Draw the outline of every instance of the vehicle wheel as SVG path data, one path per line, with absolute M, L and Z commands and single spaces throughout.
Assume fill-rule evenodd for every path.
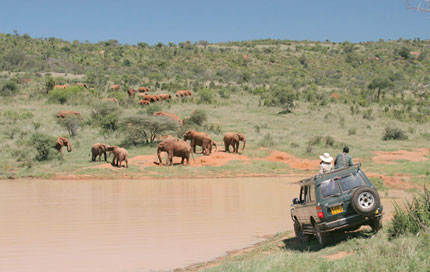
M 371 227 L 373 232 L 376 233 L 381 229 L 382 229 L 382 223 L 380 218 L 376 218 L 372 219 L 369 223 L 370 228 Z
M 355 211 L 360 214 L 363 215 L 369 215 L 374 214 L 376 210 L 380 205 L 380 200 L 379 195 L 376 190 L 368 186 L 364 186 L 358 188 L 353 192 L 351 200 L 352 201 L 352 205 Z
M 322 232 L 319 230 L 317 230 L 316 233 L 316 237 L 318 241 L 319 244 L 324 247 L 325 246 L 326 246 L 328 242 L 328 238 L 329 234 L 327 233 Z
M 296 236 L 301 242 L 305 242 L 309 241 L 310 237 L 310 236 L 303 233 L 303 228 L 300 223 L 296 220 L 294 220 L 294 229 Z

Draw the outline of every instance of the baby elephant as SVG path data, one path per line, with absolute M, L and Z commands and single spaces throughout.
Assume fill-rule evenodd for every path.
M 126 149 L 116 146 L 111 146 L 107 147 L 106 151 L 111 151 L 113 154 L 113 158 L 112 165 L 119 167 L 121 167 L 122 163 L 122 161 L 125 161 L 126 165 L 125 167 L 128 168 L 128 153 Z
M 167 152 L 168 156 L 166 163 L 168 166 L 168 162 L 171 167 L 173 164 L 173 158 L 174 156 L 183 158 L 182 159 L 180 164 L 184 164 L 184 160 L 186 159 L 187 160 L 187 164 L 189 164 L 189 159 L 191 151 L 191 147 L 187 142 L 177 139 L 170 139 L 159 143 L 158 146 L 157 151 L 157 155 L 161 164 L 163 163 L 162 162 L 160 154 L 162 152 Z
M 92 161 L 95 162 L 98 155 L 99 157 L 98 161 L 102 160 L 101 159 L 101 157 L 104 153 L 104 158 L 106 162 L 107 160 L 107 148 L 110 146 L 102 143 L 97 143 L 93 145 L 91 149 L 92 157 Z

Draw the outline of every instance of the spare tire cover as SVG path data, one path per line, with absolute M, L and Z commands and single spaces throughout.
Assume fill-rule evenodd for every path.
M 376 210 L 380 207 L 380 200 L 379 195 L 375 189 L 371 187 L 367 186 L 363 186 L 357 188 L 353 191 L 351 200 L 352 204 L 353 207 L 356 212 L 362 215 L 369 215 L 374 214 Z

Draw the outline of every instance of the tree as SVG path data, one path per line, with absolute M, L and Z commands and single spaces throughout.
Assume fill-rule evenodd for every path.
M 58 124 L 67 130 L 70 136 L 76 136 L 78 128 L 80 127 L 81 121 L 80 117 L 79 117 L 75 115 L 68 115 L 64 118 L 58 118 L 57 121 Z
M 377 100 L 379 103 L 380 99 L 381 91 L 384 89 L 391 87 L 393 87 L 393 83 L 388 79 L 384 78 L 374 78 L 370 84 L 369 83 L 368 88 L 372 90 L 377 89 Z
M 125 134 L 126 144 L 131 144 L 133 145 L 153 143 L 157 136 L 170 131 L 175 131 L 178 126 L 178 122 L 167 117 L 163 116 L 132 115 L 124 118 L 121 122 L 121 127 Z

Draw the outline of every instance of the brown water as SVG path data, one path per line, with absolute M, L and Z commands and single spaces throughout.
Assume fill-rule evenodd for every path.
M 101 180 L 78 181 L 56 180 L 34 180 L 0 181 L 0 271 L 12 272 L 17 271 L 57 271 L 158 271 L 170 270 L 225 255 L 227 251 L 243 248 L 259 242 L 265 235 L 293 229 L 289 211 L 291 199 L 297 196 L 299 188 L 297 184 L 293 184 L 291 178 L 254 178 L 232 179 L 220 179 L 188 180 L 159 180 L 155 181 L 135 180 Z

